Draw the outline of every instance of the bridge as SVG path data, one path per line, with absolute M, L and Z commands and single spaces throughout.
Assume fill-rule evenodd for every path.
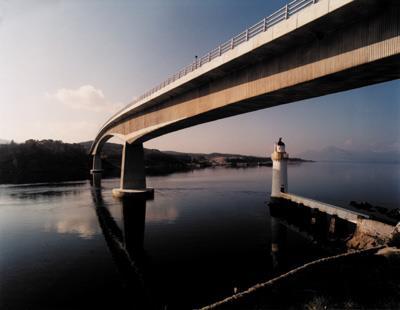
M 356 88 L 399 78 L 400 74 L 400 6 L 397 0 L 295 0 L 201 57 L 141 96 L 114 115 L 102 126 L 93 143 L 89 153 L 93 156 L 93 175 L 101 174 L 101 151 L 105 142 L 112 137 L 118 137 L 125 141 L 122 159 L 120 188 L 113 191 L 116 196 L 147 192 L 144 167 L 143 142 L 171 132 L 199 124 L 231 116 Z

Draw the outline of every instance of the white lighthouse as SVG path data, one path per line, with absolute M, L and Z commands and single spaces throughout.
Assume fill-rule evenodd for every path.
M 287 192 L 288 190 L 287 173 L 287 169 L 288 155 L 285 150 L 285 145 L 282 141 L 282 138 L 279 138 L 279 141 L 274 144 L 274 152 L 270 155 L 273 163 L 272 170 L 272 182 L 271 197 L 275 197 L 275 198 L 279 197 L 281 192 Z

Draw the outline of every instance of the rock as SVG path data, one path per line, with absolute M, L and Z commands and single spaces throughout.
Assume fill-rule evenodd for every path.
M 400 249 L 396 247 L 386 247 L 384 248 L 379 250 L 375 255 L 378 255 L 383 257 L 387 259 L 389 262 L 398 266 L 400 262 Z
M 392 246 L 394 246 L 400 248 L 400 221 L 396 226 L 394 230 L 393 231 L 390 242 L 388 243 Z

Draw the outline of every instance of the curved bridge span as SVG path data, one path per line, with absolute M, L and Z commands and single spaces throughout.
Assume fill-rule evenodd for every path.
M 109 119 L 103 126 L 96 137 L 90 151 L 94 158 L 92 173 L 101 172 L 100 154 L 103 144 L 114 135 L 125 141 L 122 164 L 120 193 L 146 189 L 142 142 L 170 132 L 222 118 L 332 93 L 399 78 L 400 74 L 400 6 L 397 0 L 295 0 L 284 7 L 202 57 L 139 98 Z

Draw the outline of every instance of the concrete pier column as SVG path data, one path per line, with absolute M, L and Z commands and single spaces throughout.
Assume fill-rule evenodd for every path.
M 145 171 L 144 158 L 144 152 L 142 144 L 131 144 L 125 143 L 124 146 L 122 156 L 121 172 L 120 189 L 145 189 L 146 187 Z
M 95 154 L 93 157 L 93 163 L 91 172 L 92 176 L 92 186 L 96 188 L 101 188 L 101 183 L 102 171 L 101 155 L 99 154 Z
M 273 163 L 272 170 L 272 179 L 271 198 L 279 198 L 281 192 L 288 192 L 287 164 L 288 160 L 288 155 L 285 150 L 285 145 L 282 141 L 281 137 L 278 142 L 274 146 L 274 152 L 270 155 Z
M 126 142 L 123 148 L 121 170 L 120 189 L 113 189 L 113 195 L 118 198 L 121 198 L 125 196 L 142 195 L 148 197 L 152 197 L 154 192 L 153 189 L 146 188 L 145 168 L 144 157 L 144 150 L 142 144 L 130 144 Z

